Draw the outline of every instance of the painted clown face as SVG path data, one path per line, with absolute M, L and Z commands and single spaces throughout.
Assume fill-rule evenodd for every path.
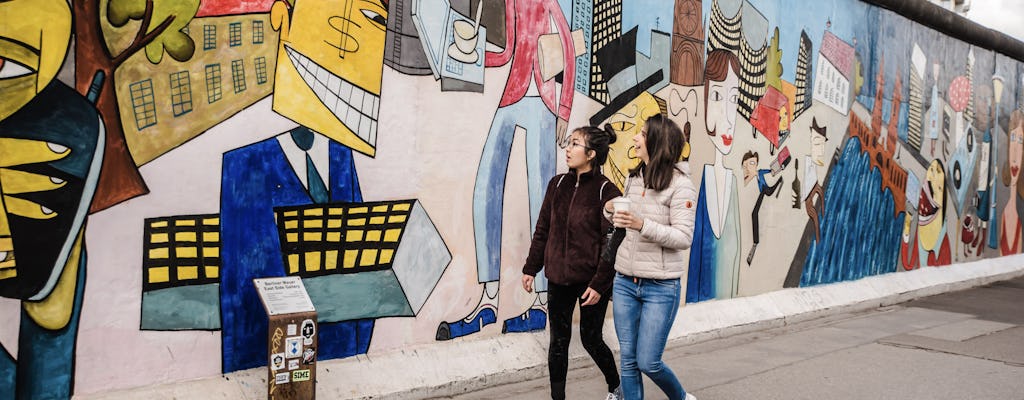
M 925 250 L 930 251 L 936 250 L 940 242 L 944 222 L 945 180 L 944 168 L 939 160 L 933 160 L 926 172 L 926 179 L 921 191 L 918 210 L 919 218 L 919 227 L 918 231 L 920 244 Z
M 659 113 L 661 109 L 655 97 L 646 91 L 615 113 L 604 122 L 610 124 L 617 135 L 616 143 L 611 144 L 604 170 L 605 174 L 620 188 L 624 187 L 626 177 L 629 169 L 635 167 L 639 162 L 633 138 L 641 131 L 647 118 Z
M 272 9 L 271 20 L 280 33 L 273 108 L 278 113 L 364 154 L 374 156 L 378 126 L 386 23 L 388 14 L 386 2 L 382 0 L 297 0 L 290 11 L 284 2 L 278 1 Z

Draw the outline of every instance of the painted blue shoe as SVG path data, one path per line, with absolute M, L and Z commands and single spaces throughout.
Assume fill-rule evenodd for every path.
M 545 329 L 546 325 L 547 314 L 544 310 L 537 308 L 531 308 L 517 317 L 511 318 L 504 321 L 503 326 L 502 333 L 517 332 L 527 332 L 541 330 Z
M 463 320 L 452 322 L 441 322 L 438 327 L 435 338 L 439 341 L 448 340 L 464 336 L 478 332 L 485 326 L 496 322 L 496 314 L 493 308 L 488 307 L 480 310 L 473 319 L 468 321 Z

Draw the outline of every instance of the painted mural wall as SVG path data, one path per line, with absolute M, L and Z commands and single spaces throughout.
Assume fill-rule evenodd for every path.
M 546 329 L 546 280 L 538 279 L 533 294 L 520 288 L 521 270 L 547 181 L 566 170 L 563 149 L 574 126 L 610 124 L 620 135 L 603 170 L 619 187 L 637 161 L 631 139 L 650 115 L 665 113 L 684 128 L 692 177 L 700 188 L 686 302 L 710 301 L 1020 253 L 1024 123 L 1021 62 L 959 40 L 860 1 L 800 2 L 789 0 L 249 0 L 15 0 L 0 2 L 0 383 L 0 399 L 41 399 L 203 377 L 266 365 L 275 357 L 264 348 L 266 318 L 250 280 L 261 277 L 300 276 L 320 314 L 318 359 L 341 358 L 460 338 L 486 338 Z

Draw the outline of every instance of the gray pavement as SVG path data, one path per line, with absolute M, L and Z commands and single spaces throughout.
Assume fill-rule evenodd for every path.
M 996 399 L 1024 400 L 1024 276 L 972 289 L 928 297 L 910 302 L 857 313 L 839 314 L 787 326 L 688 345 L 670 342 L 664 358 L 680 378 L 685 388 L 701 400 L 764 399 L 813 399 L 817 400 L 876 399 Z M 571 367 L 567 393 L 568 399 L 604 399 L 606 390 L 603 378 L 590 359 L 574 360 Z M 442 399 L 472 400 L 479 399 L 549 399 L 547 376 L 537 379 Z M 646 399 L 666 399 L 651 381 L 645 378 Z

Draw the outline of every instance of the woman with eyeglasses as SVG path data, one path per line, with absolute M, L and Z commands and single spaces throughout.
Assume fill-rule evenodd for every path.
M 614 323 L 620 346 L 623 398 L 633 400 L 644 399 L 641 372 L 648 377 L 672 400 L 695 400 L 694 396 L 686 392 L 673 371 L 662 360 L 664 349 L 681 301 L 682 282 L 686 282 L 689 260 L 684 250 L 690 248 L 693 238 L 697 199 L 697 190 L 690 176 L 688 162 L 680 160 L 687 139 L 676 123 L 658 113 L 647 119 L 644 128 L 633 138 L 636 155 L 641 161 L 638 166 L 630 171 L 624 196 L 630 200 L 629 210 L 613 210 L 612 201 L 606 204 L 604 213 L 617 227 L 626 227 L 626 236 L 619 248 L 615 262 L 616 275 L 613 286 L 613 309 Z
M 530 249 L 523 270 L 522 286 L 528 292 L 532 292 L 535 276 L 543 269 L 548 281 L 548 305 L 550 328 L 548 360 L 552 399 L 565 399 L 568 354 L 574 309 L 578 301 L 580 305 L 580 331 L 582 344 L 604 375 L 609 390 L 606 399 L 618 400 L 620 380 L 613 355 L 603 338 L 602 328 L 607 309 L 614 271 L 610 263 L 600 260 L 604 235 L 612 224 L 602 216 L 604 202 L 621 195 L 620 190 L 602 174 L 601 167 L 606 161 L 610 144 L 616 141 L 615 134 L 607 124 L 604 129 L 588 126 L 575 129 L 565 150 L 569 172 L 556 176 L 549 182 L 540 211 Z

